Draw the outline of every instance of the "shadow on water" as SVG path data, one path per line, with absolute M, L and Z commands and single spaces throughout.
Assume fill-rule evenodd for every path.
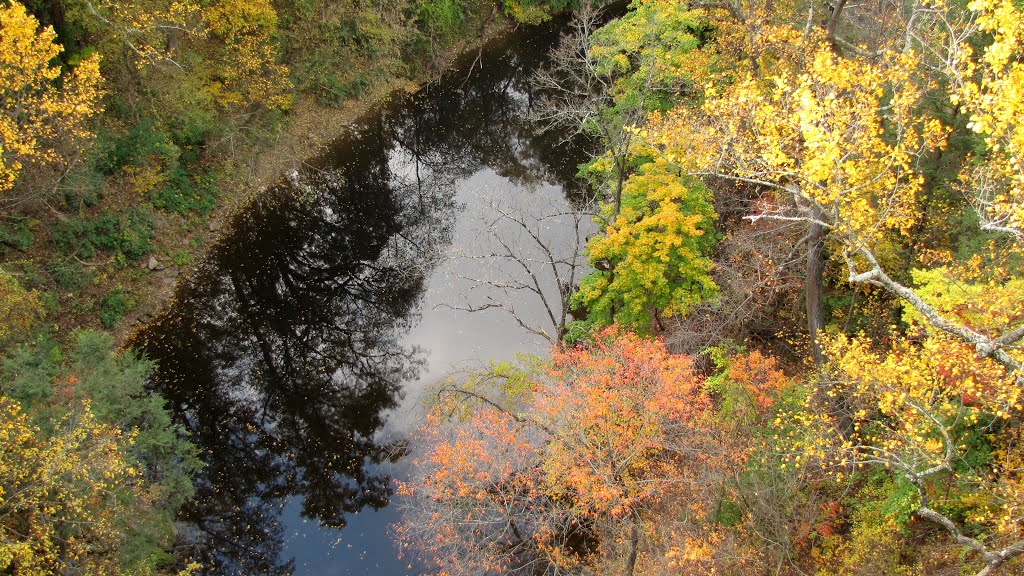
M 468 78 L 460 71 L 417 95 L 403 97 L 364 118 L 352 132 L 290 181 L 266 192 L 232 222 L 228 231 L 190 278 L 178 285 L 174 305 L 154 320 L 133 342 L 160 365 L 154 383 L 202 451 L 207 466 L 198 482 L 197 497 L 182 514 L 182 538 L 211 574 L 287 574 L 295 571 L 294 560 L 284 557 L 286 533 L 296 529 L 282 520 L 282 509 L 298 501 L 302 516 L 328 528 L 342 529 L 354 512 L 387 506 L 393 491 L 384 464 L 404 455 L 404 442 L 381 435 L 386 411 L 398 405 L 404 385 L 418 378 L 427 354 L 404 339 L 417 322 L 427 280 L 451 242 L 453 227 L 461 208 L 456 192 L 459 184 L 485 168 L 520 186 L 548 183 L 562 186 L 570 196 L 583 190 L 573 177 L 584 152 L 559 146 L 557 136 L 540 137 L 526 116 L 533 99 L 527 80 L 557 38 L 557 26 L 518 34 L 488 48 L 481 69 Z

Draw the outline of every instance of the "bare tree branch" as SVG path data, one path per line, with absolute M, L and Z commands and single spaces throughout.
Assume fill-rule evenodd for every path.
M 437 305 L 445 308 L 470 312 L 480 312 L 493 309 L 502 310 L 527 332 L 544 338 L 549 344 L 556 345 L 561 341 L 570 318 L 569 299 L 586 264 L 582 253 L 593 215 L 589 209 L 573 209 L 560 200 L 531 197 L 528 205 L 517 205 L 494 198 L 482 200 L 484 214 L 474 215 L 481 231 L 474 248 L 457 251 L 451 258 L 456 269 L 453 274 L 460 283 L 468 286 L 457 296 L 458 301 Z M 477 261 L 483 269 L 469 273 L 458 271 L 459 262 Z M 540 305 L 543 318 L 532 318 L 524 310 L 531 302 Z

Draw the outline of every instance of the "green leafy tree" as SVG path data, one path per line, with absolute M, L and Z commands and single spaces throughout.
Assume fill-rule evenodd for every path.
M 596 136 L 604 148 L 583 171 L 615 206 L 613 213 L 618 212 L 624 182 L 631 172 L 646 161 L 635 149 L 636 133 L 634 128 L 645 124 L 648 112 L 671 107 L 693 82 L 700 79 L 700 66 L 694 66 L 686 55 L 700 44 L 699 38 L 708 23 L 701 12 L 687 9 L 683 4 L 645 0 L 634 2 L 624 16 L 603 25 L 603 9 L 597 4 L 583 3 L 577 11 L 572 32 L 564 37 L 552 56 L 552 65 L 536 74 L 534 81 L 542 95 L 541 105 L 535 115 L 544 123 Z
M 718 289 L 711 275 L 713 268 L 710 253 L 717 238 L 712 227 L 715 217 L 710 191 L 697 180 L 683 177 L 663 160 L 657 160 L 644 166 L 627 180 L 623 188 L 621 211 L 606 227 L 603 235 L 593 237 L 587 244 L 587 255 L 596 270 L 584 278 L 573 301 L 587 309 L 589 322 L 600 325 L 616 322 L 646 332 L 652 327 L 663 331 L 662 318 L 686 313 L 699 303 L 715 297 Z M 615 207 L 609 204 L 604 207 L 603 218 L 610 219 Z
M 11 397 L 20 401 L 29 412 L 43 415 L 42 422 L 65 409 L 63 400 L 69 397 L 90 402 L 92 411 L 102 423 L 136 435 L 131 452 L 143 466 L 149 480 L 161 487 L 160 500 L 175 509 L 192 495 L 191 477 L 200 467 L 194 446 L 185 439 L 180 429 L 174 424 L 161 396 L 146 390 L 145 384 L 154 367 L 152 362 L 138 357 L 132 352 L 117 352 L 112 337 L 103 332 L 83 331 L 76 335 L 75 344 L 66 355 L 54 342 L 45 342 L 18 350 L 5 361 L 3 367 L 3 388 Z
M 101 332 L 83 331 L 76 335 L 75 343 L 66 354 L 54 342 L 46 341 L 16 350 L 2 364 L 2 392 L 22 406 L 34 429 L 55 443 L 69 432 L 63 422 L 93 419 L 98 426 L 131 440 L 118 445 L 122 453 L 118 457 L 133 470 L 133 475 L 146 492 L 146 506 L 109 510 L 120 533 L 117 547 L 121 565 L 151 569 L 173 560 L 167 552 L 173 537 L 172 516 L 193 493 L 192 478 L 201 466 L 196 449 L 173 422 L 161 396 L 144 389 L 154 364 L 129 352 L 118 353 L 110 336 Z

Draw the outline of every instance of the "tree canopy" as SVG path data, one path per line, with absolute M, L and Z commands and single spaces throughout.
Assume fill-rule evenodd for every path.
M 569 574 L 626 567 L 625 573 L 665 574 L 680 569 L 733 574 L 752 564 L 775 566 L 772 573 L 915 574 L 950 568 L 982 575 L 1013 571 L 1023 553 L 1019 440 L 1024 407 L 1021 211 L 1022 21 L 1020 6 L 1009 0 L 976 1 L 963 5 L 932 0 L 899 6 L 830 5 L 828 13 L 804 4 L 634 2 L 627 16 L 590 33 L 586 51 L 577 53 L 577 84 L 604 91 L 598 102 L 614 130 L 599 131 L 607 148 L 586 169 L 597 185 L 611 191 L 586 252 L 595 270 L 583 280 L 573 300 L 587 316 L 568 336 L 583 347 L 555 349 L 546 378 L 501 401 L 481 392 L 479 375 L 453 394 L 472 415 L 447 407 L 435 426 L 481 435 L 472 414 L 486 413 L 527 434 L 518 470 L 550 470 L 530 487 L 554 480 L 572 487 L 545 503 L 550 518 L 576 510 L 580 502 L 605 516 L 590 516 L 597 544 L 576 555 Z M 687 392 L 690 414 L 669 420 L 690 425 L 682 443 L 658 448 L 669 460 L 645 459 L 645 444 L 627 422 L 649 432 L 666 428 L 607 407 L 662 395 L 632 377 L 614 388 L 614 365 L 630 371 L 632 343 L 616 342 L 620 355 L 604 354 L 602 326 L 616 322 L 631 329 L 688 344 L 697 333 L 702 369 L 674 379 L 699 383 Z M 770 333 L 731 322 L 766 285 L 774 300 L 753 303 L 777 324 Z M 616 400 L 592 394 L 590 369 L 562 367 L 566 357 L 609 370 L 600 379 Z M 659 479 L 699 477 L 714 489 L 701 493 L 659 485 Z M 631 116 L 615 114 L 629 93 L 646 102 Z M 616 459 L 620 441 L 635 447 L 628 465 Z M 669 371 L 676 361 L 647 349 L 653 363 Z M 472 460 L 461 462 L 460 476 L 473 476 Z M 444 437 L 428 434 L 432 446 L 448 446 Z M 790 328 L 804 314 L 807 330 Z M 688 22 L 669 33 L 665 22 Z M 690 522 L 703 527 L 703 537 L 695 537 Z
M 64 172 L 81 152 L 81 148 L 92 134 L 87 121 L 102 110 L 99 67 L 99 56 L 95 54 L 83 60 L 72 71 L 64 73 L 54 61 L 62 49 L 52 28 L 39 26 L 38 21 L 19 2 L 13 1 L 0 9 L 0 81 L 0 193 L 10 190 L 27 165 L 43 172 Z

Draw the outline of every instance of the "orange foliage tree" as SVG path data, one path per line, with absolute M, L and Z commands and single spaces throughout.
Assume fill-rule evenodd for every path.
M 488 371 L 471 375 L 465 382 L 444 384 L 421 432 L 426 449 L 414 462 L 410 479 L 399 487 L 406 504 L 406 518 L 397 530 L 405 543 L 421 548 L 442 574 L 559 574 L 576 572 L 600 562 L 614 564 L 627 574 L 635 568 L 644 514 L 670 491 L 695 517 L 707 516 L 705 490 L 711 489 L 701 475 L 716 467 L 722 452 L 713 448 L 711 403 L 690 357 L 669 354 L 661 342 L 645 340 L 612 326 L 598 332 L 588 345 L 566 350 L 555 349 L 548 363 L 534 359 L 525 367 L 494 363 Z

